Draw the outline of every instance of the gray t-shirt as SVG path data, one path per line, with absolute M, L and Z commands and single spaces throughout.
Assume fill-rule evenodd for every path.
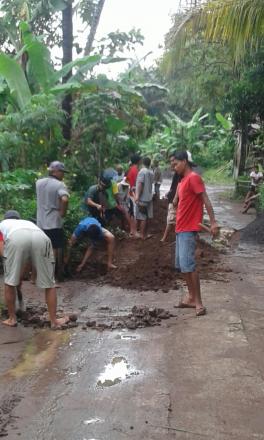
M 152 200 L 153 194 L 153 171 L 150 169 L 143 167 L 139 172 L 137 176 L 136 185 L 136 191 L 138 188 L 138 184 L 141 183 L 143 184 L 143 189 L 141 194 L 139 198 L 139 201 L 144 202 L 148 202 Z
M 61 181 L 51 176 L 48 177 L 37 180 L 36 184 L 37 200 L 37 225 L 42 229 L 49 229 L 62 228 L 63 224 L 63 220 L 59 212 L 60 208 L 60 201 L 61 197 L 70 195 L 64 183 Z

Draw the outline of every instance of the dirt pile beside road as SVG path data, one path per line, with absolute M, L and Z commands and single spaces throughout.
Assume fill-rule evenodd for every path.
M 243 242 L 249 242 L 257 244 L 264 244 L 264 213 L 259 215 L 256 219 L 240 231 L 240 240 Z
M 180 274 L 175 271 L 175 234 L 171 232 L 170 241 L 164 244 L 160 242 L 166 224 L 167 204 L 164 199 L 154 208 L 154 217 L 149 232 L 154 236 L 144 242 L 141 240 L 134 240 L 129 238 L 117 240 L 115 256 L 115 262 L 119 268 L 107 273 L 105 264 L 100 263 L 105 257 L 105 252 L 102 248 L 98 250 L 94 260 L 90 262 L 79 276 L 83 280 L 96 280 L 97 283 L 103 284 L 107 283 L 111 285 L 132 290 L 146 291 L 147 290 L 168 292 L 170 290 L 178 289 L 182 278 Z M 219 260 L 219 251 L 202 240 L 198 239 L 197 254 L 198 266 L 202 279 L 214 279 L 217 272 L 226 272 L 222 265 L 218 266 Z

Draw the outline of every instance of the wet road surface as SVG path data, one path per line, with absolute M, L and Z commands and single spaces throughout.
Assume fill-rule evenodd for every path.
M 225 264 L 229 264 L 233 271 L 224 275 L 221 281 L 203 280 L 202 287 L 204 301 L 208 309 L 208 315 L 197 319 L 192 310 L 178 310 L 174 308 L 183 292 L 183 286 L 178 291 L 160 292 L 140 292 L 105 286 L 90 285 L 80 282 L 67 282 L 67 295 L 59 291 L 60 303 L 74 311 L 82 307 L 79 319 L 82 323 L 99 316 L 111 320 L 111 314 L 124 316 L 135 305 L 162 307 L 175 312 L 178 316 L 162 322 L 161 326 L 132 330 L 100 331 L 78 328 L 62 332 L 52 332 L 48 330 L 34 330 L 20 326 L 15 329 L 0 328 L 1 363 L 0 368 L 0 432 L 9 439 L 38 440 L 108 440 L 139 439 L 160 440 L 180 439 L 241 440 L 264 439 L 263 409 L 264 405 L 263 312 L 263 256 L 258 249 L 240 246 L 237 251 L 227 250 L 222 257 Z M 254 217 L 240 215 L 240 206 L 219 199 L 215 188 L 208 188 L 209 193 L 214 205 L 220 224 L 235 228 L 245 225 Z

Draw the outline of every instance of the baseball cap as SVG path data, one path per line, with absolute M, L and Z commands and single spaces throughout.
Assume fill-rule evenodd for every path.
M 109 187 L 111 185 L 111 181 L 112 179 L 108 176 L 106 176 L 102 173 L 99 180 L 100 180 L 101 183 L 107 187 Z
M 48 168 L 49 171 L 55 171 L 55 170 L 64 172 L 65 173 L 69 172 L 65 169 L 65 168 L 64 164 L 62 162 L 58 161 L 55 161 L 51 162 Z
M 4 215 L 4 219 L 21 219 L 21 217 L 19 213 L 15 210 L 10 210 L 6 211 Z

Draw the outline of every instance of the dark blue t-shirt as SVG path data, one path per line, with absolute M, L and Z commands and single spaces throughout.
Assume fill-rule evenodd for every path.
M 76 228 L 75 229 L 73 233 L 74 234 L 76 238 L 80 238 L 83 233 L 87 232 L 89 228 L 91 225 L 95 225 L 99 227 L 100 229 L 100 235 L 99 239 L 103 239 L 103 234 L 102 227 L 98 220 L 92 217 L 87 217 L 80 221 L 80 222 Z

